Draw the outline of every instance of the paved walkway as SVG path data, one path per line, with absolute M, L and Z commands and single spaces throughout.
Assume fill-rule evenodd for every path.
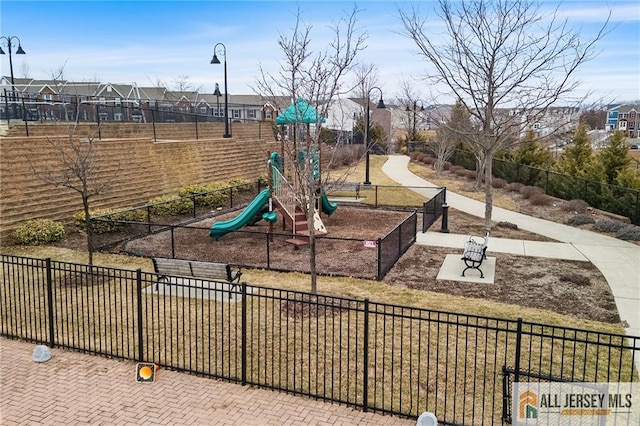
M 611 288 L 621 320 L 627 323 L 626 334 L 630 336 L 640 336 L 640 246 L 593 232 L 525 215 L 500 208 L 493 207 L 492 218 L 496 221 L 506 221 L 517 224 L 519 228 L 543 235 L 562 243 L 526 242 L 510 240 L 491 239 L 488 252 L 497 251 L 528 255 L 590 261 L 600 270 Z M 412 187 L 437 186 L 411 173 L 408 169 L 409 158 L 405 156 L 390 156 L 388 161 L 383 165 L 383 172 L 402 185 Z M 475 216 L 484 218 L 485 203 L 447 191 L 447 203 L 455 209 Z M 418 234 L 418 242 L 448 247 L 462 247 L 465 236 L 430 232 L 423 235 Z M 432 195 L 435 190 L 412 188 L 411 189 L 426 196 Z
M 359 411 L 343 405 L 333 404 L 275 391 L 254 388 L 162 369 L 157 371 L 155 383 L 139 383 L 135 381 L 135 363 L 131 361 L 120 361 L 58 349 L 52 349 L 52 359 L 45 363 L 36 363 L 31 360 L 35 344 L 0 338 L 0 424 L 4 426 L 15 425 L 71 425 L 80 424 L 103 425 L 388 425 L 415 425 L 416 421 Z

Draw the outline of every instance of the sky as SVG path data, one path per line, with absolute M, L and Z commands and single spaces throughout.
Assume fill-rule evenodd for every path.
M 210 64 L 215 43 L 222 43 L 226 46 L 229 94 L 254 94 L 260 67 L 276 73 L 284 55 L 277 44 L 279 36 L 291 34 L 298 8 L 303 21 L 311 25 L 312 48 L 317 52 L 325 48 L 331 37 L 330 25 L 354 7 L 354 2 L 328 1 L 126 1 L 60 1 L 0 0 L 0 31 L 2 36 L 18 36 L 26 55 L 14 55 L 14 76 L 47 79 L 63 66 L 66 80 L 136 84 L 142 87 L 163 84 L 171 90 L 182 76 L 188 76 L 187 82 L 204 93 L 212 93 L 217 82 L 224 89 L 223 66 Z M 584 38 L 593 37 L 611 10 L 610 32 L 595 46 L 598 56 L 581 67 L 577 77 L 581 82 L 578 95 L 589 92 L 592 99 L 613 103 L 640 99 L 640 3 L 636 0 L 567 0 L 559 5 L 556 1 L 542 0 L 545 8 L 559 7 L 558 12 Z M 401 81 L 408 81 L 415 89 L 417 98 L 430 104 L 430 91 L 423 78 L 429 66 L 417 52 L 415 43 L 404 35 L 398 11 L 417 5 L 425 13 L 435 4 L 431 1 L 410 2 L 371 0 L 356 2 L 359 9 L 358 25 L 367 35 L 366 48 L 359 56 L 359 62 L 376 66 L 378 81 L 386 99 L 393 100 L 401 95 Z M 10 75 L 8 55 L 1 55 L 0 59 L 2 75 Z M 429 27 L 438 32 L 439 22 L 429 14 Z M 6 40 L 0 43 L 6 52 Z

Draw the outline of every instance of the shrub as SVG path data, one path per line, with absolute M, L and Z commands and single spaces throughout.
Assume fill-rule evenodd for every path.
M 596 222 L 594 229 L 603 232 L 617 232 L 621 229 L 628 225 L 620 221 L 606 219 Z
M 492 186 L 495 188 L 502 188 L 506 187 L 507 183 L 507 181 L 501 178 L 493 178 L 492 181 Z
M 586 213 L 587 209 L 589 208 L 589 204 L 585 201 L 580 199 L 574 199 L 563 203 L 561 207 L 563 211 L 579 213 Z
M 514 182 L 507 184 L 505 187 L 506 190 L 510 192 L 515 192 L 519 193 L 520 191 L 524 186 L 525 185 L 519 182 Z
M 465 176 L 467 179 L 472 181 L 476 179 L 476 172 L 472 170 L 465 170 Z
M 193 205 L 191 200 L 192 196 L 195 201 L 196 206 L 216 208 L 222 206 L 227 198 L 229 192 L 220 190 L 222 186 L 218 184 L 212 184 L 208 185 L 193 185 L 182 188 L 179 192 L 179 197 L 185 197 L 185 203 L 189 203 L 189 209 L 187 213 L 191 212 L 191 209 Z M 177 210 L 186 209 L 186 206 L 177 206 Z M 233 192 L 238 192 L 235 188 Z M 152 203 L 153 199 L 149 202 Z M 167 215 L 173 215 L 173 213 Z
M 436 159 L 432 157 L 427 155 L 428 156 L 423 157 L 422 162 L 423 164 L 427 165 L 431 165 L 435 163 Z
M 465 170 L 464 168 L 458 165 L 450 165 L 448 169 L 447 170 L 451 173 L 455 174 L 459 171 L 461 170 Z
M 533 193 L 529 198 L 529 202 L 531 205 L 538 206 L 547 206 L 552 204 L 553 200 L 553 198 L 545 194 L 541 193 Z
M 544 194 L 544 190 L 542 188 L 535 186 L 523 186 L 520 190 L 519 192 L 521 195 L 523 199 L 527 199 L 531 198 L 534 194 Z
M 239 193 L 243 193 L 250 192 L 253 188 L 254 187 L 253 183 L 243 179 L 234 179 L 229 181 L 227 186 L 231 186 L 234 187 L 233 190 L 233 194 L 235 195 Z
M 595 219 L 591 215 L 585 214 L 579 214 L 572 216 L 567 220 L 567 224 L 571 225 L 576 226 L 595 223 Z
M 443 170 L 448 171 L 453 167 L 450 162 L 444 162 L 443 165 Z
M 97 209 L 89 212 L 91 218 L 101 216 L 102 218 L 98 220 L 92 221 L 93 225 L 93 232 L 97 234 L 116 232 L 121 230 L 127 225 L 123 223 L 119 223 L 119 221 L 130 222 L 147 222 L 146 211 L 141 209 L 122 208 L 120 209 Z M 86 224 L 84 212 L 80 211 L 74 215 L 74 225 L 80 229 L 86 230 Z
M 616 237 L 619 239 L 629 241 L 640 241 L 640 226 L 631 225 L 627 225 L 617 231 Z
M 13 233 L 14 240 L 17 244 L 28 245 L 38 245 L 61 240 L 64 235 L 64 226 L 62 223 L 48 219 L 34 219 L 26 222 L 19 226 Z
M 151 213 L 160 216 L 175 216 L 192 213 L 193 208 L 193 202 L 188 198 L 184 198 L 177 196 L 165 196 L 163 197 L 158 197 L 154 198 L 149 201 Z

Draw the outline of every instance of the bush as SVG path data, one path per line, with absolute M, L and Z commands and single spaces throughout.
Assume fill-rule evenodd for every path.
M 523 186 L 520 190 L 519 192 L 521 195 L 523 199 L 527 199 L 531 198 L 534 194 L 544 194 L 544 190 L 543 189 L 536 186 Z
M 443 170 L 448 171 L 453 167 L 450 162 L 444 162 L 443 165 Z
M 59 222 L 48 219 L 34 219 L 26 222 L 19 226 L 13 233 L 13 238 L 17 244 L 28 245 L 38 245 L 61 240 L 65 233 L 63 224 Z
M 567 220 L 567 224 L 571 225 L 576 226 L 595 223 L 595 219 L 591 215 L 585 214 L 578 214 L 571 217 Z
M 472 170 L 465 170 L 465 176 L 467 179 L 468 180 L 474 181 L 476 178 L 476 172 Z
M 531 205 L 538 206 L 547 206 L 552 204 L 553 200 L 553 198 L 545 194 L 541 193 L 535 193 L 529 197 L 529 202 Z
M 640 226 L 631 225 L 627 225 L 617 231 L 616 237 L 619 239 L 629 241 L 640 241 Z
M 583 214 L 587 212 L 589 205 L 586 201 L 579 199 L 574 199 L 563 203 L 561 207 L 563 211 L 579 213 Z
M 492 184 L 493 188 L 505 188 L 507 185 L 507 181 L 501 178 L 493 178 L 492 180 Z
M 450 166 L 447 170 L 451 173 L 455 174 L 459 171 L 461 170 L 465 170 L 464 168 L 458 165 L 450 165 Z
M 519 182 L 514 182 L 507 184 L 505 187 L 506 190 L 510 192 L 515 192 L 520 193 L 520 191 L 524 186 L 525 185 Z
M 228 197 L 229 191 L 224 191 L 220 189 L 223 185 L 215 184 L 211 184 L 209 185 L 193 185 L 182 188 L 179 192 L 179 197 L 185 197 L 185 201 L 189 203 L 189 209 L 187 213 L 192 211 L 193 204 L 192 197 L 195 201 L 196 206 L 216 208 L 222 206 Z M 186 206 L 181 205 L 176 207 L 178 209 L 186 209 Z M 232 191 L 237 194 L 237 188 Z M 149 202 L 152 203 L 153 199 Z
M 115 232 L 122 230 L 127 225 L 123 223 L 119 223 L 119 221 L 130 222 L 147 222 L 146 211 L 141 209 L 122 208 L 120 209 L 100 209 L 89 211 L 91 218 L 101 216 L 102 218 L 98 220 L 92 221 L 93 225 L 93 233 L 100 234 Z M 82 211 L 74 214 L 74 225 L 80 229 L 86 230 L 86 224 L 84 212 Z
M 615 220 L 609 220 L 607 219 L 596 222 L 594 229 L 603 232 L 617 232 L 621 229 L 628 225 L 623 222 Z
M 158 197 L 154 198 L 149 201 L 151 214 L 163 216 L 175 216 L 192 213 L 193 209 L 193 202 L 188 198 L 184 198 L 177 196 L 166 196 L 162 197 Z

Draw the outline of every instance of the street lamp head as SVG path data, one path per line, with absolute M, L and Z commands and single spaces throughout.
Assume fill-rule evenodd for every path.
M 0 54 L 4 55 L 5 53 L 5 52 L 2 48 L 1 46 L 0 49 Z
M 218 83 L 215 84 L 215 89 L 213 95 L 217 96 L 221 96 L 221 92 L 220 92 Z
M 16 54 L 25 54 L 25 52 L 21 46 L 20 43 L 16 52 Z
M 382 98 L 383 97 L 381 97 L 378 103 L 376 108 L 381 109 L 385 109 L 386 107 Z
M 213 57 L 210 63 L 211 64 L 219 64 L 221 63 L 216 53 L 214 53 Z

